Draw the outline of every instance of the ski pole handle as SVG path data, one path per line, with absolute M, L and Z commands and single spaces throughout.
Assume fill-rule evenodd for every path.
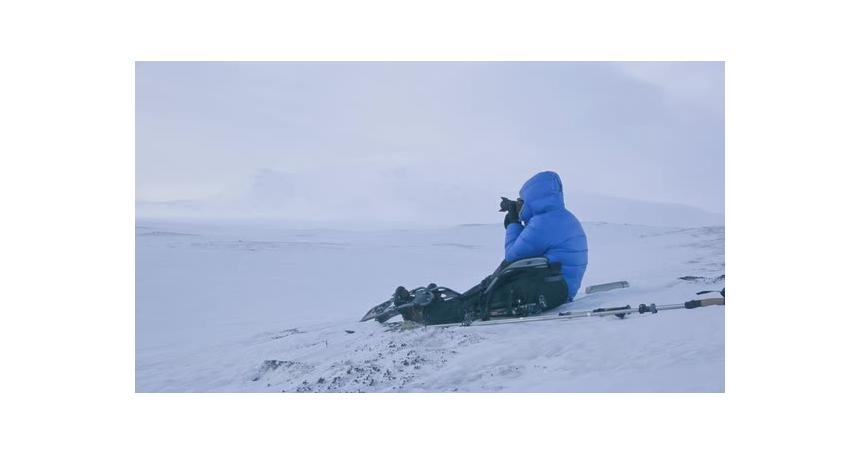
M 707 299 L 701 299 L 688 301 L 683 304 L 686 309 L 692 309 L 706 306 L 717 305 L 724 305 L 724 298 L 709 298 Z

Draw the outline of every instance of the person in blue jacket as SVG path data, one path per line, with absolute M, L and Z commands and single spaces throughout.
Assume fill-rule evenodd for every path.
M 561 270 L 568 287 L 568 299 L 572 300 L 579 290 L 588 262 L 588 250 L 586 236 L 579 221 L 564 205 L 562 182 L 557 173 L 550 171 L 545 171 L 536 174 L 524 183 L 519 193 L 521 202 L 519 211 L 513 209 L 509 210 L 504 220 L 505 232 L 505 262 L 511 262 L 528 257 L 545 256 L 551 263 L 556 262 L 561 264 Z
M 438 324 L 456 322 L 470 323 L 480 311 L 488 311 L 491 302 L 485 295 L 504 295 L 506 291 L 521 295 L 537 283 L 553 281 L 514 272 L 509 280 L 496 281 L 514 261 L 527 258 L 545 257 L 550 264 L 559 264 L 561 277 L 556 270 L 557 283 L 563 278 L 567 292 L 566 301 L 572 300 L 579 290 L 588 263 L 588 252 L 586 236 L 578 219 L 565 208 L 561 179 L 555 172 L 545 171 L 533 176 L 523 184 L 516 202 L 504 198 L 500 206 L 507 213 L 504 222 L 506 232 L 504 259 L 494 273 L 466 292 L 451 299 L 437 298 L 446 293 L 432 283 L 425 288 L 418 288 L 414 296 L 403 286 L 398 287 L 392 299 L 403 319 L 428 324 Z M 557 297 L 551 305 L 557 306 L 565 297 L 563 288 L 556 287 Z M 494 299 L 492 305 L 500 302 Z M 551 293 L 550 288 L 542 288 Z M 488 317 L 485 312 L 481 317 Z

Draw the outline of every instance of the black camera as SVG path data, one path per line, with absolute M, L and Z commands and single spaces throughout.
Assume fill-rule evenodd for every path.
M 523 200 L 519 198 L 512 200 L 505 197 L 501 197 L 500 208 L 499 212 L 508 212 L 512 211 L 518 214 L 521 209 L 523 204 Z

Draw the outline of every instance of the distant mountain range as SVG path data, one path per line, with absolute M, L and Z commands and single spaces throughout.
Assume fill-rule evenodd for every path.
M 444 184 L 397 174 L 387 175 L 380 179 L 370 180 L 357 191 L 338 187 L 336 179 L 284 173 L 265 169 L 256 174 L 246 187 L 230 194 L 198 199 L 167 201 L 136 201 L 136 213 L 138 218 L 231 218 L 248 219 L 259 218 L 338 225 L 367 224 L 449 225 L 500 222 L 501 214 L 496 211 L 498 196 L 479 189 L 468 189 L 453 183 Z M 724 225 L 724 215 L 710 212 L 686 205 L 655 202 L 570 191 L 565 191 L 566 206 L 582 221 L 685 227 L 716 225 Z M 385 188 L 397 188 L 393 192 Z

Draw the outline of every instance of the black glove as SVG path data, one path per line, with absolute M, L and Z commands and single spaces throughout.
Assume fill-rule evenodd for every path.
M 504 220 L 505 229 L 510 223 L 520 223 L 519 214 L 524 203 L 521 197 L 514 201 L 504 197 L 501 197 L 500 207 L 500 211 L 504 211 L 508 212 Z
M 508 225 L 514 223 L 519 223 L 520 221 L 518 214 L 518 212 L 514 210 L 511 210 L 507 212 L 507 213 L 504 220 L 504 226 L 506 229 Z

